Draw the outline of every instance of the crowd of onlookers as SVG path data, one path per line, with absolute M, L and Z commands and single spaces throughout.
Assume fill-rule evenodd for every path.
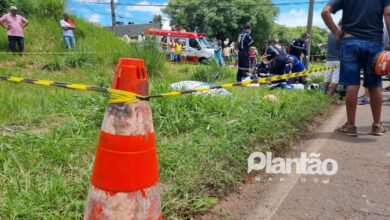
M 22 56 L 24 51 L 25 46 L 24 37 L 24 30 L 30 22 L 22 16 L 18 14 L 18 10 L 16 6 L 11 6 L 9 12 L 0 17 L 0 26 L 6 30 L 8 38 L 8 44 L 9 50 L 13 53 L 19 52 Z M 60 22 L 60 26 L 63 32 L 63 37 L 65 48 L 70 49 L 75 48 L 75 38 L 74 31 L 76 27 L 74 22 L 70 19 L 68 14 L 64 12 L 63 18 Z

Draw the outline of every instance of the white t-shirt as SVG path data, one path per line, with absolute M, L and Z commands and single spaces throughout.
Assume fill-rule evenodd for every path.
M 74 37 L 74 33 L 72 29 L 66 30 L 63 29 L 63 36 L 67 36 Z M 64 28 L 69 27 L 67 28 L 73 27 L 72 25 L 68 23 L 64 20 L 64 19 L 60 21 L 60 24 L 61 28 Z

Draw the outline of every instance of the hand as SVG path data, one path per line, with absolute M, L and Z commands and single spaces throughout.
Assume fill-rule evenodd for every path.
M 345 34 L 345 32 L 343 30 L 339 29 L 338 30 L 335 34 L 336 39 L 338 40 L 342 40 L 344 38 Z

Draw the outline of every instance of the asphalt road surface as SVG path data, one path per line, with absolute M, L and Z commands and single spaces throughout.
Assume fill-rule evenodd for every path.
M 335 176 L 303 175 L 294 174 L 288 175 L 276 175 L 256 178 L 249 184 L 242 186 L 239 191 L 228 196 L 209 213 L 202 217 L 202 219 L 246 219 L 251 220 L 260 219 L 287 220 L 296 219 L 382 219 L 390 219 L 390 134 L 380 137 L 376 137 L 369 134 L 371 130 L 372 118 L 369 104 L 358 108 L 357 122 L 359 137 L 348 137 L 332 132 L 339 126 L 346 122 L 346 115 L 344 106 L 337 109 L 334 115 L 317 130 L 311 138 L 295 147 L 293 156 L 299 156 L 300 152 L 320 153 L 321 160 L 328 158 L 336 160 L 338 164 L 338 172 Z M 390 129 L 390 92 L 384 92 L 383 125 Z

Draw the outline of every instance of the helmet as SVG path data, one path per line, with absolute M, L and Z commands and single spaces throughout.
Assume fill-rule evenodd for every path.
M 375 55 L 373 61 L 373 67 L 376 74 L 380 76 L 387 75 L 389 75 L 390 73 L 390 52 L 389 50 L 385 50 Z

